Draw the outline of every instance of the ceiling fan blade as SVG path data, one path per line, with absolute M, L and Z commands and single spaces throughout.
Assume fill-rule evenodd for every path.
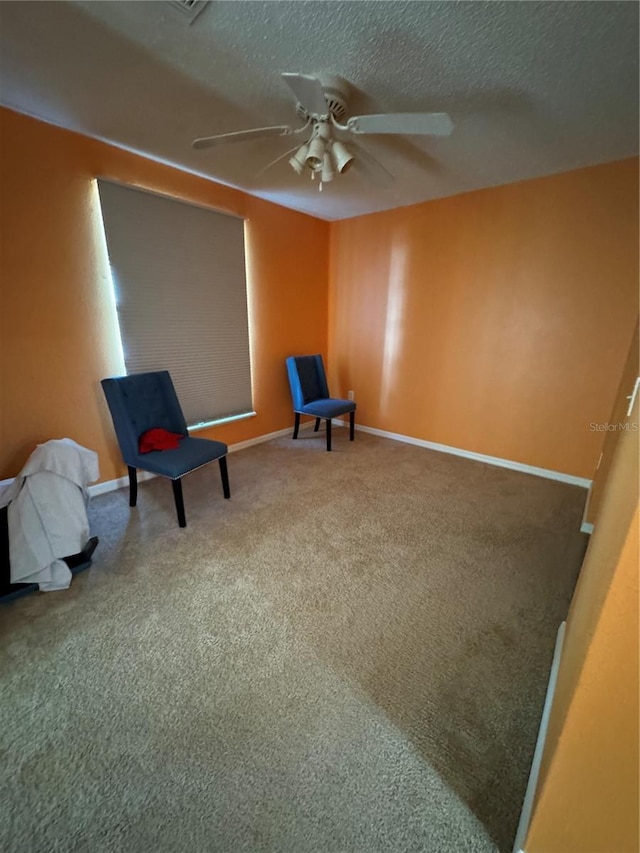
M 286 136 L 293 132 L 292 128 L 288 126 L 275 126 L 271 127 L 259 128 L 222 134 L 206 137 L 198 138 L 193 141 L 192 146 L 195 149 L 202 149 L 216 146 L 216 145 L 235 142 L 242 142 L 257 139 L 276 136 Z
M 449 115 L 445 113 L 397 113 L 393 114 L 368 115 L 352 117 L 347 121 L 347 128 L 357 134 L 389 134 L 449 136 L 453 129 L 453 123 Z
M 329 109 L 322 86 L 319 80 L 313 76 L 294 73 L 283 73 L 282 77 L 292 91 L 298 102 L 309 114 L 316 115 L 328 115 Z
M 260 170 L 256 175 L 256 177 L 260 177 L 269 169 L 275 165 L 280 161 L 291 154 L 295 151 L 300 147 L 299 143 L 289 149 L 282 154 L 277 157 Z
M 388 186 L 395 180 L 395 176 L 390 172 L 363 146 L 351 141 L 348 144 L 355 154 L 354 167 L 361 172 L 363 176 L 370 180 L 378 186 L 383 187 Z

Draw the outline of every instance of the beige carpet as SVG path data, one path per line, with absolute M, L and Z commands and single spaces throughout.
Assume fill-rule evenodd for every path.
M 332 853 L 510 851 L 524 795 L 558 626 L 567 610 L 585 544 L 579 530 L 584 490 L 361 434 L 352 445 L 337 429 L 332 454 L 325 453 L 323 436 L 304 431 L 297 443 L 285 438 L 233 454 L 229 460 L 232 500 L 223 501 L 217 466 L 202 469 L 184 480 L 188 529 L 177 528 L 169 483 L 156 479 L 140 486 L 139 507 L 130 512 L 125 489 L 91 501 L 92 531 L 101 538 L 92 569 L 76 578 L 68 592 L 33 595 L 2 607 L 1 848 L 8 851 L 102 851 Z

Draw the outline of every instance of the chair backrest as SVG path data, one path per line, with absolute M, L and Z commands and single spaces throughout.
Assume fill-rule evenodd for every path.
M 304 356 L 291 356 L 286 359 L 286 363 L 293 403 L 294 410 L 300 409 L 305 405 L 319 399 L 329 399 L 329 392 L 323 362 L 321 354 Z
M 124 460 L 128 464 L 134 464 L 139 454 L 138 441 L 141 435 L 149 429 L 160 428 L 186 436 L 189 432 L 170 375 L 168 371 L 157 371 L 103 379 L 101 383 L 112 417 L 117 438 Z

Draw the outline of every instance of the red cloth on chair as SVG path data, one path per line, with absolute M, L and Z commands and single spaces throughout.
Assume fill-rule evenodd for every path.
M 170 432 L 162 428 L 153 428 L 143 433 L 139 439 L 139 451 L 141 454 L 160 450 L 177 449 L 180 441 L 183 437 L 182 435 Z

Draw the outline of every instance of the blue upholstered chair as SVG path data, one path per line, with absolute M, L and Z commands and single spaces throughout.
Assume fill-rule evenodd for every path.
M 182 476 L 214 460 L 219 460 L 224 497 L 229 499 L 230 495 L 226 458 L 228 447 L 224 442 L 189 436 L 186 423 L 169 372 L 160 371 L 103 379 L 101 383 L 111 414 L 117 438 L 123 458 L 128 467 L 130 490 L 130 506 L 135 506 L 137 498 L 137 468 L 171 479 L 179 526 L 186 527 L 181 480 Z M 157 450 L 141 454 L 139 450 L 140 435 L 153 428 L 160 428 L 183 436 L 177 449 Z
M 350 441 L 354 439 L 356 405 L 354 401 L 330 398 L 323 362 L 321 355 L 308 355 L 306 356 L 292 356 L 286 359 L 286 363 L 293 402 L 295 421 L 293 439 L 297 439 L 301 414 L 310 415 L 316 418 L 314 431 L 318 431 L 322 419 L 326 420 L 326 449 L 331 452 L 331 419 L 348 413 L 350 420 Z

